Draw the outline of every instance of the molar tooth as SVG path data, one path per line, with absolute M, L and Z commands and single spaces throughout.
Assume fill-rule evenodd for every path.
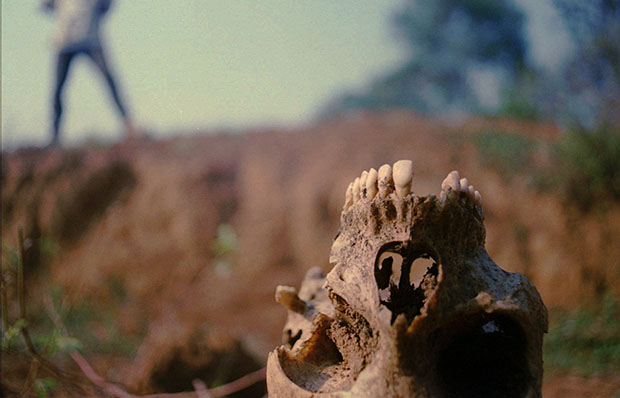
M 372 200 L 375 196 L 377 192 L 377 187 L 378 175 L 377 171 L 373 168 L 371 168 L 368 173 L 366 181 L 366 189 L 367 197 Z
M 460 182 L 460 190 L 463 192 L 467 192 L 469 184 L 467 178 L 461 178 L 459 184 Z
M 353 197 L 353 201 L 354 203 L 358 201 L 360 198 L 360 178 L 358 177 L 354 180 L 353 185 L 352 191 Z
M 378 184 L 379 194 L 383 196 L 387 194 L 388 185 L 392 182 L 392 168 L 387 164 L 385 164 L 379 168 L 378 173 Z
M 442 190 L 447 191 L 451 189 L 451 190 L 456 191 L 460 191 L 460 187 L 459 174 L 457 170 L 450 172 L 446 178 L 443 181 L 441 185 Z
M 366 186 L 366 181 L 368 174 L 368 172 L 367 171 L 363 171 L 361 174 L 360 179 L 360 193 L 361 197 L 364 197 L 364 190 Z
M 477 205 L 481 206 L 481 195 L 477 189 L 474 193 L 474 201 Z
M 440 203 L 444 203 L 446 201 L 447 197 L 447 195 L 445 191 L 443 189 L 440 193 L 439 199 Z
M 396 188 L 397 194 L 402 198 L 408 194 L 411 188 L 411 184 L 413 173 L 413 164 L 411 160 L 400 160 L 393 164 L 393 177 Z

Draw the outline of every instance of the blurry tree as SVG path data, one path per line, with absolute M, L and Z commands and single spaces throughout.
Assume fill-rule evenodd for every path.
M 393 21 L 398 36 L 403 42 L 408 52 L 408 60 L 394 72 L 375 82 L 361 94 L 347 93 L 328 107 L 336 111 L 352 108 L 383 108 L 397 106 L 411 108 L 424 112 L 444 112 L 452 110 L 476 111 L 487 110 L 497 104 L 486 104 L 481 99 L 485 93 L 503 91 L 512 86 L 526 69 L 526 52 L 527 48 L 523 27 L 524 15 L 514 4 L 512 0 L 407 0 L 394 16 Z
M 590 128 L 596 128 L 605 124 L 620 127 L 620 0 L 554 0 L 554 4 L 560 12 L 569 31 L 575 50 L 572 57 L 560 73 L 560 82 L 559 86 L 560 104 L 567 116 Z
M 613 128 L 620 129 L 620 0 L 552 0 L 566 27 L 574 51 L 557 70 L 541 70 L 531 64 L 525 33 L 523 12 L 515 0 L 405 0 L 392 18 L 395 31 L 407 50 L 407 60 L 398 68 L 356 92 L 348 92 L 328 103 L 325 109 L 332 114 L 351 109 L 381 109 L 395 107 L 404 107 L 427 113 L 445 113 L 453 110 L 552 120 L 562 123 L 578 124 L 590 131 Z M 483 100 L 488 93 L 495 94 L 495 103 Z M 546 37 L 531 37 L 535 40 L 546 40 Z
M 562 135 L 559 145 L 560 160 L 562 165 L 558 183 L 565 196 L 570 198 L 583 209 L 590 209 L 596 204 L 605 203 L 606 199 L 620 200 L 620 0 L 552 0 L 562 16 L 574 47 L 573 54 L 559 70 L 546 78 L 549 86 L 541 85 L 538 91 L 546 94 L 546 102 L 539 101 L 540 108 L 549 107 L 546 111 L 550 119 L 572 126 Z
M 434 101 L 438 106 L 448 107 L 455 106 L 467 109 L 477 108 L 479 102 L 471 82 L 472 74 L 481 71 L 500 74 L 503 81 L 513 82 L 525 65 L 526 43 L 523 36 L 523 13 L 509 0 L 418 0 L 406 2 L 404 6 L 395 16 L 394 21 L 397 32 L 408 48 L 411 55 L 407 68 L 410 72 L 403 76 L 411 84 L 432 84 L 437 88 L 430 94 L 435 96 Z

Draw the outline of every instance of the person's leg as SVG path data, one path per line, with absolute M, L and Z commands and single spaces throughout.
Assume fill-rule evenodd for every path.
M 128 114 L 119 94 L 118 90 L 111 72 L 107 64 L 103 49 L 101 48 L 93 48 L 86 52 L 96 65 L 103 75 L 111 93 L 118 110 L 123 119 L 125 127 L 125 131 L 127 138 L 136 138 L 138 134 L 132 121 Z
M 85 52 L 91 59 L 95 64 L 103 75 L 106 82 L 109 88 L 119 112 L 123 118 L 123 119 L 127 118 L 127 114 L 126 109 L 121 99 L 113 77 L 107 64 L 105 58 L 103 50 L 100 48 L 92 48 L 94 49 L 89 49 Z
M 74 52 L 66 52 L 60 51 L 57 58 L 54 95 L 53 100 L 53 135 L 51 145 L 57 145 L 59 140 L 59 134 L 62 111 L 62 91 L 68 75 L 70 64 L 76 53 Z

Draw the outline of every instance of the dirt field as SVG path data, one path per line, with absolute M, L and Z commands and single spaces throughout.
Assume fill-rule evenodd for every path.
M 553 127 L 498 120 L 472 120 L 458 124 L 440 124 L 402 111 L 382 115 L 361 114 L 294 131 L 261 131 L 235 135 L 186 136 L 168 140 L 121 144 L 113 147 L 85 147 L 61 151 L 23 150 L 2 155 L 2 225 L 3 259 L 15 250 L 18 226 L 24 228 L 27 243 L 26 258 L 29 313 L 43 325 L 46 318 L 41 304 L 50 296 L 67 315 L 69 330 L 84 330 L 84 354 L 105 377 L 137 393 L 187 391 L 194 377 L 203 377 L 208 384 L 218 384 L 262 367 L 268 352 L 279 344 L 286 311 L 273 302 L 276 284 L 298 285 L 306 269 L 317 265 L 328 271 L 330 243 L 338 228 L 346 186 L 362 170 L 403 159 L 414 159 L 413 191 L 419 194 L 439 193 L 441 180 L 453 169 L 458 169 L 483 195 L 488 252 L 505 270 L 522 272 L 534 282 L 549 308 L 574 308 L 610 289 L 620 294 L 619 268 L 607 265 L 620 257 L 620 207 L 610 208 L 604 217 L 570 213 L 555 193 L 541 193 L 532 187 L 530 175 L 519 169 L 501 172 L 485 163 L 471 138 L 482 131 L 499 131 L 526 136 L 536 144 L 527 162 L 542 169 L 550 162 L 544 150 L 559 134 Z M 620 378 L 605 376 L 587 379 L 555 374 L 545 380 L 544 397 L 611 397 L 620 392 Z M 23 385 L 28 365 L 16 360 L 8 362 L 3 354 L 2 369 L 11 385 Z M 246 396 L 260 396 L 265 386 L 259 386 Z M 13 301 L 7 313 L 15 318 L 17 307 Z

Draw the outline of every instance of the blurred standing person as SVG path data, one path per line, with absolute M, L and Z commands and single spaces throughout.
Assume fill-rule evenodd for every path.
M 56 20 L 56 26 L 53 38 L 56 59 L 55 84 L 53 96 L 53 136 L 50 146 L 57 146 L 59 142 L 59 134 L 63 107 L 62 102 L 62 94 L 71 63 L 77 56 L 83 54 L 89 57 L 103 76 L 125 126 L 127 139 L 135 136 L 135 131 L 132 121 L 122 100 L 112 74 L 106 60 L 99 27 L 101 21 L 108 11 L 112 0 L 41 0 L 44 10 L 55 13 Z

